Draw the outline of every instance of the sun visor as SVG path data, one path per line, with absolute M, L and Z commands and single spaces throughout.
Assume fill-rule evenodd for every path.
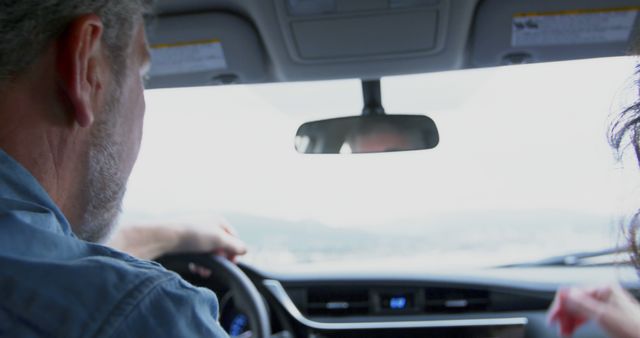
M 636 0 L 611 0 L 605 1 L 577 0 L 549 1 L 525 0 L 518 1 L 486 0 L 480 3 L 474 24 L 474 31 L 469 67 L 486 67 L 509 64 L 529 63 L 625 55 L 629 53 L 630 45 L 640 26 L 640 3 Z
M 267 78 L 266 55 L 254 27 L 247 21 L 234 15 L 223 13 L 207 13 L 194 15 L 180 15 L 157 18 L 149 29 L 149 43 L 151 47 L 152 63 L 147 88 L 181 87 L 239 83 L 254 83 L 263 81 Z

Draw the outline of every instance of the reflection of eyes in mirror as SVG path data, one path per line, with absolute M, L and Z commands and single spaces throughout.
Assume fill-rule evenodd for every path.
M 422 135 L 412 130 L 399 130 L 390 125 L 379 124 L 371 126 L 359 128 L 357 131 L 348 135 L 343 147 L 349 150 L 349 153 L 363 153 L 399 151 L 413 149 L 422 149 L 425 147 Z

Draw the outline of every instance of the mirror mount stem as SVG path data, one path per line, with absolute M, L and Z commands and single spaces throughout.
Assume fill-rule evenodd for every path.
M 385 111 L 382 105 L 381 90 L 380 79 L 370 80 L 364 80 L 363 78 L 362 83 L 364 106 L 362 112 L 362 116 L 386 115 Z

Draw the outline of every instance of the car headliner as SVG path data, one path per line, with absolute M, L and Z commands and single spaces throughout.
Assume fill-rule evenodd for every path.
M 542 62 L 625 55 L 638 28 L 638 12 L 640 5 L 636 0 L 376 0 L 159 0 L 157 4 L 157 19 L 148 31 L 151 46 L 177 46 L 204 41 L 214 41 L 222 46 L 225 62 L 224 67 L 181 70 L 168 75 L 157 67 L 152 71 L 149 88 L 176 87 L 239 83 L 253 83 L 350 78 L 374 79 L 389 75 L 421 73 L 522 63 Z M 564 16 L 569 20 L 583 14 L 615 15 L 622 12 L 633 16 L 626 41 L 612 39 L 593 42 L 570 41 L 525 45 L 514 43 L 514 26 L 517 18 Z

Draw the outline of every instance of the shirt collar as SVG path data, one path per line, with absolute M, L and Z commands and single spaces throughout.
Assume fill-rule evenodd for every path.
M 47 210 L 56 218 L 57 224 L 52 227 L 50 224 L 41 224 L 40 226 L 48 230 L 75 237 L 72 231 L 69 223 L 61 211 L 38 181 L 32 176 L 30 172 L 0 148 L 0 198 L 19 201 L 31 204 Z M 37 223 L 33 225 L 39 226 Z

